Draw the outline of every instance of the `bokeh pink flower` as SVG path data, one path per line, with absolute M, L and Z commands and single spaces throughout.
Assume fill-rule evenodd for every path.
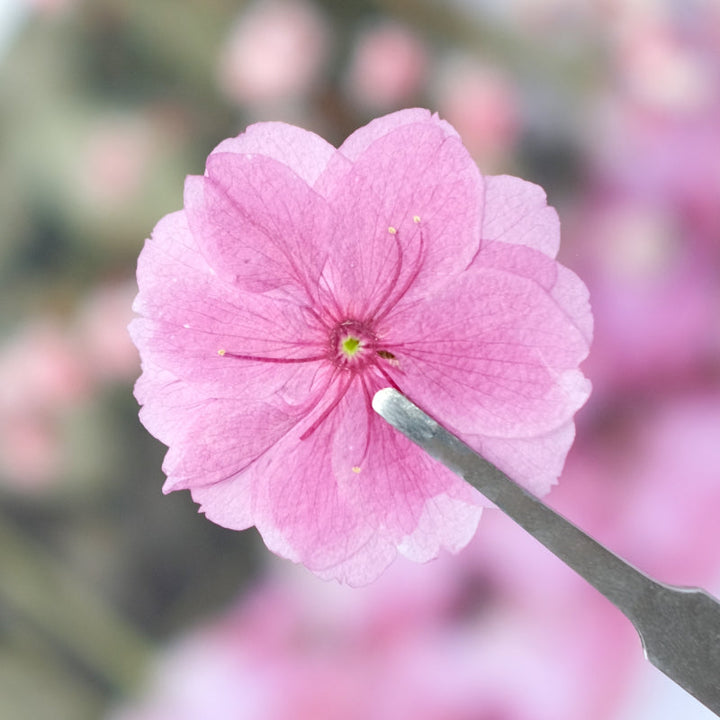
M 429 64 L 428 50 L 420 37 L 409 28 L 397 23 L 386 22 L 367 29 L 358 35 L 351 57 L 345 84 L 349 95 L 359 107 L 373 111 L 385 111 L 407 105 L 420 90 Z
M 130 305 L 136 290 L 134 282 L 125 281 L 99 285 L 91 290 L 71 317 L 62 319 L 50 316 L 27 319 L 12 336 L 0 343 L 0 483 L 21 494 L 41 494 L 56 486 L 72 466 L 69 445 L 71 419 L 82 407 L 92 403 L 103 387 L 116 382 L 126 382 L 136 374 L 139 362 L 136 350 L 127 334 L 126 327 L 132 315 Z
M 251 717 L 257 720 L 314 720 L 318 718 L 412 720 L 464 720 L 468 718 L 502 718 L 508 720 L 607 720 L 618 705 L 641 655 L 634 632 L 611 606 L 532 539 L 498 515 L 483 528 L 466 555 L 441 558 L 430 570 L 399 561 L 376 584 L 355 590 L 321 582 L 307 573 L 299 574 L 286 565 L 274 568 L 227 611 L 177 640 L 159 657 L 144 695 L 111 715 L 112 720 L 183 720 L 201 716 L 210 720 Z M 507 548 L 511 562 L 501 560 Z
M 594 351 L 585 366 L 598 394 L 608 398 L 619 390 L 632 388 L 636 391 L 688 383 L 712 361 L 720 331 L 714 327 L 719 299 L 715 266 L 693 248 L 693 238 L 674 206 L 623 197 L 615 198 L 598 193 L 569 226 L 582 244 L 577 251 L 586 281 L 591 289 L 596 322 Z
M 643 570 L 668 583 L 707 587 L 716 581 L 720 567 L 717 548 L 720 541 L 720 527 L 717 522 L 717 509 L 720 498 L 718 471 L 720 464 L 720 445 L 717 441 L 720 424 L 720 392 L 717 385 L 708 384 L 696 390 L 668 396 L 661 400 L 636 400 L 602 432 L 594 432 L 573 448 L 563 476 L 567 479 L 553 496 L 553 503 L 561 512 L 572 513 L 582 526 Z
M 47 319 L 30 322 L 0 346 L 0 476 L 5 484 L 22 493 L 34 493 L 43 491 L 57 479 L 63 458 L 61 419 L 69 409 L 87 397 L 90 385 L 85 365 L 72 339 L 59 322 Z
M 78 311 L 74 331 L 87 368 L 93 379 L 99 382 L 125 380 L 136 374 L 139 363 L 138 352 L 128 337 L 126 328 L 132 317 L 132 300 L 138 290 L 134 281 L 119 281 L 105 283 L 93 289 L 87 296 Z
M 460 54 L 453 54 L 445 59 L 437 68 L 433 94 L 442 115 L 457 129 L 470 153 L 482 167 L 498 168 L 507 167 L 508 161 L 518 142 L 521 129 L 521 123 L 518 93 L 511 79 L 500 69 L 471 56 Z
M 254 108 L 283 105 L 297 101 L 311 90 L 322 74 L 330 49 L 329 33 L 323 16 L 313 3 L 302 0 L 259 0 L 243 10 L 232 29 L 221 54 L 218 70 L 218 81 L 221 89 L 231 101 Z
M 312 133 L 278 123 L 257 124 L 212 151 L 205 176 L 187 178 L 184 209 L 161 220 L 141 254 L 138 267 L 139 290 L 131 332 L 142 356 L 144 372 L 135 389 L 145 426 L 167 445 L 165 491 L 189 489 L 209 519 L 236 530 L 256 525 L 270 549 L 321 574 L 358 585 L 374 579 L 398 553 L 425 562 L 444 548 L 457 552 L 473 536 L 483 501 L 474 489 L 433 461 L 374 415 L 369 404 L 376 389 L 395 385 L 524 485 L 544 493 L 556 479 L 574 435 L 573 415 L 589 395 L 589 385 L 577 367 L 587 353 L 592 324 L 585 287 L 575 275 L 554 260 L 559 241 L 559 222 L 540 188 L 515 177 L 482 177 L 452 127 L 424 110 L 406 110 L 378 119 L 355 133 L 337 150 Z
M 130 198 L 137 194 L 147 174 L 157 141 L 156 132 L 146 117 L 134 116 L 107 118 L 87 133 L 86 146 L 81 156 L 81 171 L 79 175 L 81 194 L 85 201 L 97 211 L 106 213 L 126 204 Z

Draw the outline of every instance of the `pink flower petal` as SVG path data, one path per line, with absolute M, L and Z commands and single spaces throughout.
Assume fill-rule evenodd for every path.
M 336 241 L 325 274 L 334 296 L 352 315 L 380 315 L 399 300 L 409 301 L 464 270 L 479 247 L 482 207 L 478 200 L 482 195 L 482 179 L 474 163 L 458 139 L 450 135 L 440 122 L 405 124 L 380 137 L 363 150 L 348 172 L 333 178 L 335 186 L 330 190 L 328 179 L 325 191 L 338 219 Z
M 556 482 L 563 469 L 565 458 L 575 437 L 575 424 L 571 421 L 545 434 L 527 438 L 512 438 L 492 437 L 467 434 L 465 439 L 489 461 L 499 467 L 514 480 L 523 485 L 536 495 L 541 496 L 547 493 Z
M 475 491 L 392 429 L 378 417 L 367 413 L 367 396 L 355 382 L 330 417 L 303 441 L 299 441 L 302 429 L 293 430 L 251 469 L 252 483 L 228 481 L 193 489 L 193 497 L 212 521 L 234 527 L 236 508 L 252 504 L 256 524 L 268 546 L 280 555 L 302 563 L 322 577 L 338 579 L 353 585 L 369 583 L 391 562 L 400 546 L 402 553 L 426 560 L 436 556 L 442 546 L 455 551 L 472 537 L 478 522 L 480 497 Z M 450 507 L 454 509 L 452 524 L 447 523 Z
M 227 153 L 243 155 L 262 155 L 273 159 L 286 165 L 312 187 L 337 151 L 334 147 L 316 134 L 292 125 L 280 122 L 266 122 L 253 124 L 237 137 L 224 140 L 210 154 Z
M 402 110 L 377 118 L 354 132 L 344 141 L 339 150 L 342 155 L 351 160 L 356 160 L 367 150 L 369 146 L 377 140 L 384 137 L 400 127 L 417 124 L 433 124 L 442 129 L 445 134 L 449 137 L 459 138 L 458 134 L 450 124 L 442 120 L 435 114 L 431 114 L 427 109 L 413 108 Z
M 514 245 L 499 241 L 484 241 L 480 251 L 473 261 L 475 267 L 487 269 L 493 268 L 505 272 L 531 279 L 548 291 L 552 290 L 557 281 L 559 264 L 539 251 L 522 245 Z
M 328 251 L 327 238 L 332 236 L 332 221 L 325 201 L 287 166 L 267 156 L 214 153 L 207 160 L 207 176 L 188 176 L 185 187 L 185 206 L 189 225 L 198 245 L 215 272 L 222 278 L 250 291 L 259 292 L 280 288 L 303 291 L 308 302 L 316 292 L 317 284 Z
M 434 114 L 425 109 L 415 108 L 397 111 L 375 119 L 366 125 L 358 129 L 349 136 L 330 159 L 325 170 L 319 177 L 314 186 L 317 191 L 326 196 L 332 193 L 338 184 L 338 179 L 343 177 L 352 170 L 353 164 L 373 143 L 399 128 L 412 125 L 423 125 L 432 124 L 441 129 L 448 137 L 460 138 L 454 128 Z
M 368 582 L 378 575 L 397 553 L 373 524 L 373 519 L 364 515 L 357 498 L 357 478 L 353 486 L 336 481 L 332 473 L 330 447 L 334 427 L 333 418 L 329 419 L 304 441 L 300 441 L 301 430 L 293 430 L 278 444 L 249 469 L 247 478 L 242 475 L 241 482 L 227 481 L 193 489 L 193 499 L 201 504 L 201 510 L 212 520 L 224 526 L 236 527 L 236 508 L 250 506 L 255 523 L 268 547 L 279 555 L 304 564 L 316 572 L 331 574 L 336 566 L 354 567 L 352 573 L 359 582 Z M 339 579 L 349 580 L 347 573 Z
M 523 245 L 514 245 L 503 242 L 484 241 L 481 250 L 473 262 L 477 267 L 492 268 L 506 271 L 533 280 L 543 287 L 555 300 L 558 306 L 574 323 L 589 345 L 593 334 L 593 318 L 590 310 L 588 290 L 582 281 L 570 270 L 539 251 Z
M 298 380 L 308 392 L 317 372 L 316 362 L 297 362 L 304 358 L 324 358 L 326 338 L 324 332 L 302 306 L 284 299 L 244 292 L 220 280 L 199 252 L 182 213 L 174 213 L 160 222 L 142 251 L 138 265 L 138 281 L 141 288 L 134 305 L 135 309 L 152 319 L 137 319 L 130 325 L 131 334 L 144 359 L 171 372 L 179 379 L 192 382 L 209 397 L 239 397 L 247 392 L 256 397 L 271 397 L 282 387 L 287 402 L 294 402 L 288 391 Z M 233 354 L 261 358 L 256 362 L 234 359 Z M 275 358 L 280 362 L 267 362 L 266 358 Z
M 579 277 L 573 272 L 567 268 L 558 264 L 557 269 L 558 274 L 555 285 L 551 289 L 551 295 L 558 305 L 570 317 L 589 345 L 593 339 L 594 325 L 591 309 L 588 289 Z
M 459 499 L 449 494 L 441 494 L 434 497 L 426 503 L 414 531 L 399 544 L 398 551 L 405 557 L 416 562 L 426 562 L 437 557 L 442 549 L 455 553 L 464 548 L 474 536 L 482 509 L 480 504 L 471 504 L 465 499 Z M 476 497 L 476 502 L 482 503 L 484 499 Z
M 399 364 L 388 371 L 407 394 L 424 408 L 462 433 L 508 438 L 528 438 L 551 431 L 568 421 L 589 395 L 589 385 L 576 368 L 587 353 L 587 341 L 541 287 L 526 278 L 495 270 L 473 268 L 427 300 L 424 305 L 399 311 L 387 320 L 392 329 L 391 347 Z
M 215 483 L 230 479 L 242 481 L 241 475 L 251 463 L 255 462 L 299 422 L 306 413 L 296 407 L 277 408 L 261 400 L 240 404 L 235 399 L 209 399 L 196 407 L 193 420 L 184 424 L 182 435 L 176 437 L 166 456 L 162 467 L 169 479 L 163 488 L 164 492 Z M 243 528 L 253 524 L 242 520 Z
M 143 354 L 145 371 L 136 389 L 137 398 L 145 404 L 140 417 L 151 432 L 171 446 L 163 468 L 168 476 L 165 491 L 214 482 L 237 474 L 271 445 L 312 408 L 318 391 L 327 385 L 327 373 L 319 372 L 317 360 L 308 363 L 287 361 L 314 355 L 324 358 L 324 334 L 312 346 L 308 319 L 296 305 L 252 293 L 244 293 L 218 279 L 197 250 L 182 212 L 165 217 L 147 242 L 139 261 L 138 276 L 141 289 L 134 307 L 155 319 L 136 319 L 131 326 L 131 334 Z M 286 362 L 248 361 L 231 357 L 238 348 L 247 356 L 278 358 Z
M 478 494 L 463 482 L 391 428 L 371 410 L 370 401 L 374 388 L 361 392 L 357 381 L 345 396 L 336 413 L 336 426 L 332 443 L 332 457 L 333 473 L 338 480 L 354 484 L 366 515 L 381 518 L 381 526 L 398 542 L 416 530 L 421 515 L 429 499 L 448 494 L 474 505 L 479 501 Z
M 485 213 L 482 231 L 482 240 L 500 240 L 507 243 L 517 244 L 535 248 L 554 258 L 558 252 L 560 238 L 559 219 L 554 208 L 547 206 L 546 195 L 543 189 L 537 185 L 512 176 L 490 176 L 485 178 L 486 183 L 485 204 Z

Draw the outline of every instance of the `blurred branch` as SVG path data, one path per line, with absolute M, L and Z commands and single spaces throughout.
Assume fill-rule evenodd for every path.
M 4 516 L 0 516 L 0 600 L 5 601 L 12 611 L 43 631 L 50 638 L 60 643 L 87 668 L 107 681 L 115 691 L 131 693 L 143 673 L 151 648 L 135 629 L 120 617 L 81 580 L 74 576 L 69 569 L 28 538 Z

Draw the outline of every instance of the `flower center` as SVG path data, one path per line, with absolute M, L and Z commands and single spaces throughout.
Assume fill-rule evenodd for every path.
M 363 322 L 352 319 L 348 319 L 338 324 L 332 331 L 330 335 L 329 350 L 330 358 L 338 368 L 356 370 L 364 367 L 374 359 L 377 343 L 377 339 L 371 328 Z
M 356 354 L 360 347 L 360 341 L 357 337 L 349 336 L 342 342 L 342 350 L 350 357 Z

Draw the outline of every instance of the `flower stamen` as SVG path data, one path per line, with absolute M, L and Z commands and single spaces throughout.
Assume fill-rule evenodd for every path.
M 324 355 L 301 357 L 279 358 L 273 357 L 248 355 L 229 352 L 224 349 L 220 349 L 216 352 L 219 356 L 242 360 L 273 363 L 301 363 L 318 361 L 326 359 Z

